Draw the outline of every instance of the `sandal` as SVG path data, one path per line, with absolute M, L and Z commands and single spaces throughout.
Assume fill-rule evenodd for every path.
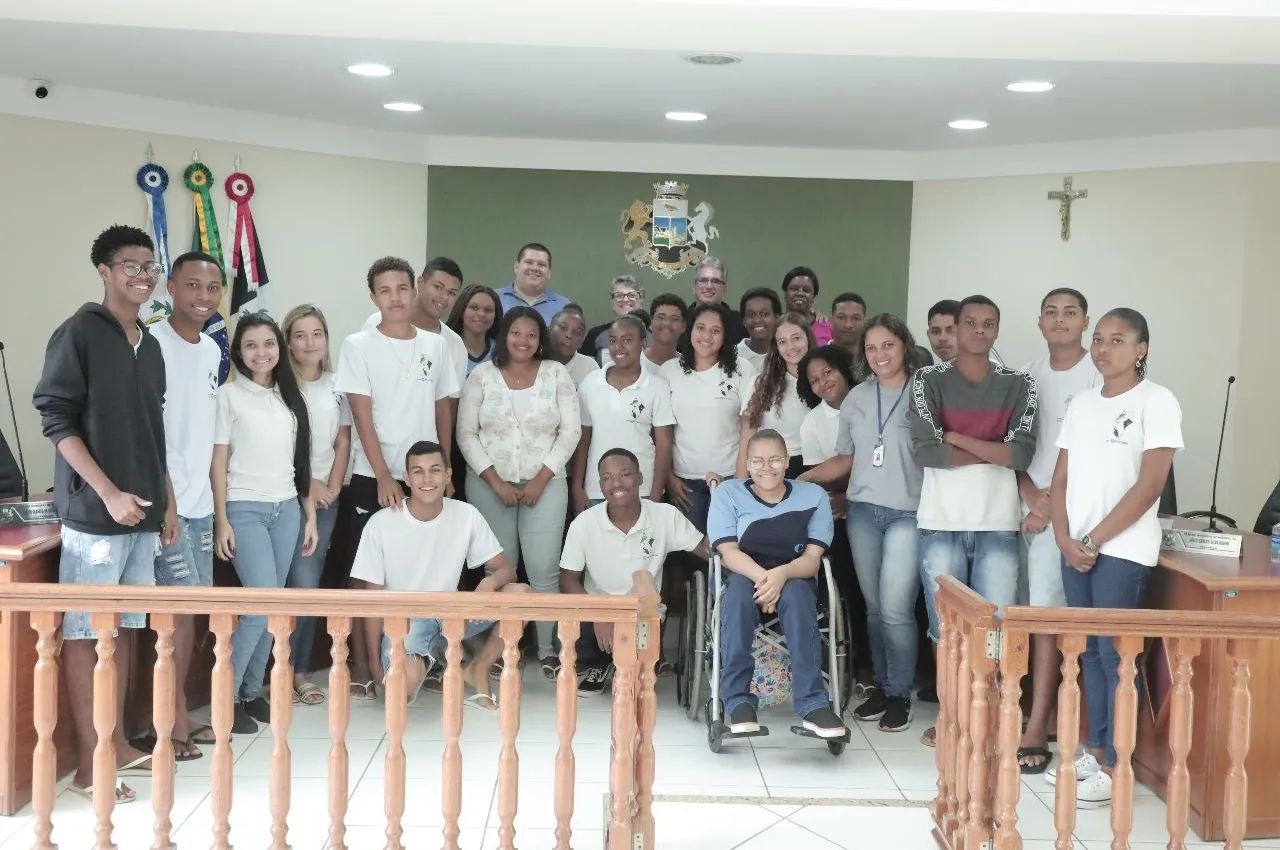
M 216 737 L 214 731 L 211 726 L 204 724 L 196 727 L 188 736 L 188 743 L 198 745 L 216 745 Z
M 118 767 L 116 772 L 118 776 L 152 776 L 151 754 L 144 754 Z
M 1043 774 L 1049 766 L 1053 758 L 1053 754 L 1047 747 L 1041 746 L 1018 747 L 1017 753 L 1020 770 L 1023 775 L 1034 775 Z M 1039 758 L 1043 759 L 1037 764 L 1027 764 L 1021 761 L 1025 758 Z
M 323 690 L 312 682 L 306 682 L 299 686 L 294 688 L 292 704 L 311 705 L 318 705 L 325 702 L 327 697 Z
M 548 655 L 540 660 L 541 672 L 545 678 L 554 680 L 560 671 L 561 666 L 557 657 Z
M 115 805 L 121 805 L 136 801 L 136 793 L 122 781 L 117 784 L 115 791 Z M 93 799 L 93 790 L 92 786 L 80 786 L 73 783 L 67 787 L 73 793 L 92 801 Z
M 477 692 L 465 697 L 462 704 L 466 707 L 476 708 L 489 713 L 494 713 L 498 711 L 498 704 L 496 698 L 491 695 Z
M 671 661 L 665 659 L 659 659 L 656 665 L 655 672 L 656 676 L 661 677 L 670 676 L 674 674 L 674 667 Z
M 375 682 L 371 679 L 364 682 L 351 682 L 349 688 L 351 698 L 359 700 L 370 701 L 376 699 Z
M 184 762 L 197 760 L 203 757 L 203 752 L 193 745 L 189 736 L 186 740 L 175 738 L 171 738 L 171 742 L 174 749 L 174 758 L 175 762 Z
M 931 726 L 922 734 L 921 743 L 928 747 L 936 747 L 936 726 Z

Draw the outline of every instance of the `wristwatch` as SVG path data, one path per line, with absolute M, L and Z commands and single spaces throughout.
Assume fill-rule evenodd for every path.
M 1090 534 L 1085 534 L 1080 540 L 1081 543 L 1087 551 L 1094 555 L 1098 554 L 1100 550 L 1099 546 L 1092 538 Z

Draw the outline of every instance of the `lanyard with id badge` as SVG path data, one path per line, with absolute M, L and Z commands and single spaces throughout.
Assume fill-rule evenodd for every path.
M 884 429 L 888 421 L 891 420 L 909 384 L 904 384 L 887 417 L 882 416 L 881 388 L 878 380 L 876 384 L 877 406 L 877 418 L 878 432 L 876 444 L 872 453 L 872 467 L 879 468 L 883 466 L 885 449 L 883 438 Z

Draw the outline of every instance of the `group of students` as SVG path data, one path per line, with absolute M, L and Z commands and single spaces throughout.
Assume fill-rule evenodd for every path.
M 752 636 L 762 613 L 777 613 L 790 650 L 795 707 L 805 728 L 821 738 L 847 732 L 822 685 L 815 574 L 828 556 L 851 604 L 863 608 L 872 673 L 854 717 L 893 732 L 909 727 L 917 650 L 915 603 L 923 585 L 932 639 L 938 639 L 935 580 L 952 574 L 1001 607 L 1023 598 L 1036 605 L 1136 606 L 1161 539 L 1154 506 L 1181 438 L 1177 400 L 1145 377 L 1149 332 L 1136 310 L 1112 309 L 1094 327 L 1091 353 L 1081 343 L 1090 321 L 1084 295 L 1066 288 L 1045 295 L 1039 319 L 1049 352 L 1019 372 L 991 362 L 1001 311 L 983 295 L 935 305 L 927 319 L 936 366 L 899 317 L 884 312 L 868 320 L 862 297 L 843 292 L 827 317 L 815 309 L 819 277 L 805 266 L 787 272 L 780 289 L 749 288 L 734 311 L 724 303 L 728 270 L 709 256 L 695 267 L 692 303 L 667 292 L 644 307 L 644 291 L 630 275 L 611 281 L 612 319 L 589 329 L 582 309 L 551 289 L 552 253 L 538 242 L 520 247 L 508 287 L 466 286 L 454 260 L 433 258 L 417 277 L 408 262 L 387 256 L 370 266 L 366 282 L 376 313 L 343 343 L 335 370 L 325 316 L 312 304 L 293 308 L 279 325 L 263 312 L 240 316 L 230 344 L 234 378 L 218 386 L 220 350 L 201 330 L 222 298 L 224 275 L 214 258 L 196 251 L 176 258 L 167 274 L 172 315 L 147 327 L 137 316 L 165 273 L 145 232 L 117 224 L 95 240 L 90 258 L 106 289 L 102 304 L 87 304 L 53 332 L 34 400 L 56 450 L 55 501 L 62 523 L 61 582 L 210 586 L 214 554 L 230 562 L 244 587 L 318 587 L 336 526 L 345 528 L 350 586 L 393 589 L 627 594 L 634 569 L 660 576 L 668 554 L 719 552 L 729 577 L 721 597 L 723 707 L 732 733 L 758 729 L 752 680 Z M 1107 638 L 1091 638 L 1084 657 L 1091 749 L 1077 764 L 1082 806 L 1108 798 L 1116 654 Z M 262 616 L 244 615 L 233 634 L 234 733 L 252 732 L 271 715 L 262 687 L 272 640 Z M 1037 643 L 1035 701 L 1020 753 L 1024 772 L 1044 771 L 1055 648 Z M 351 634 L 353 697 L 373 699 L 388 651 L 378 622 L 370 620 Z M 418 619 L 405 642 L 411 696 L 441 672 L 443 641 L 438 620 Z M 582 694 L 607 688 L 612 636 L 608 623 L 582 629 L 578 647 Z M 69 612 L 62 623 L 68 675 L 88 679 L 95 659 L 87 615 Z M 471 706 L 496 709 L 489 676 L 501 649 L 494 629 L 464 670 Z M 301 617 L 292 638 L 296 702 L 315 705 L 327 697 L 306 675 L 316 623 Z M 72 693 L 81 747 L 73 790 L 90 787 L 93 732 L 91 694 Z M 213 731 L 190 720 L 180 687 L 173 738 L 178 760 L 197 758 Z M 536 623 L 536 655 L 544 675 L 559 673 L 553 623 Z M 117 728 L 115 745 L 122 775 L 151 768 Z M 174 635 L 178 682 L 190 661 L 193 625 L 183 616 Z M 489 623 L 468 623 L 468 638 L 489 631 Z M 120 625 L 140 628 L 142 615 L 125 615 Z

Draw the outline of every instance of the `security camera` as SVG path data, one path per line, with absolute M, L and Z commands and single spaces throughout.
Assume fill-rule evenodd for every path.
M 42 100 L 48 97 L 50 93 L 50 85 L 48 81 L 44 80 L 32 80 L 34 97 Z

